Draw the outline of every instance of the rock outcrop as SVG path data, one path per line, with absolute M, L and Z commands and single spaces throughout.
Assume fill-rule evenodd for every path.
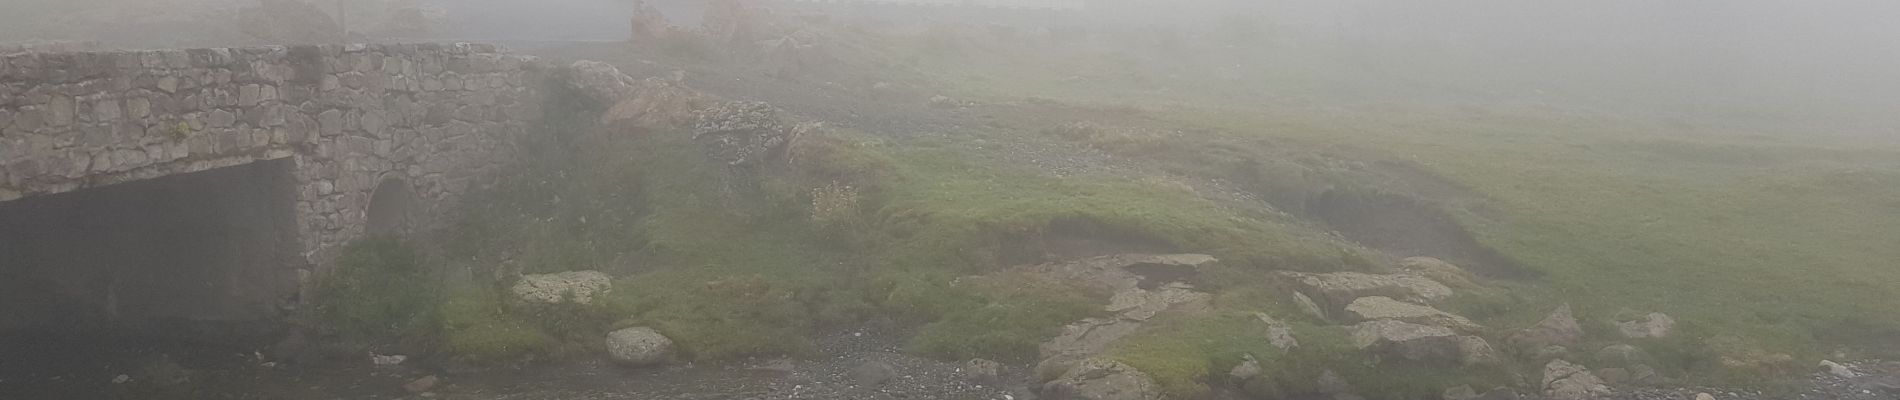
M 1599 378 L 1584 367 L 1559 359 L 1547 363 L 1545 367 L 1542 381 L 1546 396 L 1552 400 L 1587 400 L 1596 399 L 1608 396 L 1611 392 L 1608 386 Z
M 1566 303 L 1537 324 L 1513 335 L 1508 339 L 1511 345 L 1527 351 L 1534 351 L 1552 346 L 1570 346 L 1575 344 L 1582 338 L 1584 333 L 1582 328 L 1572 314 L 1571 307 Z
M 1163 396 L 1159 386 L 1147 375 L 1120 362 L 1101 358 L 1091 358 L 1079 362 L 1060 377 L 1045 384 L 1040 393 L 1049 400 L 1161 400 Z
M 1399 265 L 1400 270 L 1408 274 L 1425 277 L 1457 289 L 1473 289 L 1481 287 L 1477 282 L 1477 278 L 1469 272 L 1458 266 L 1434 257 L 1410 257 L 1402 260 Z
M 1372 320 L 1355 325 L 1350 328 L 1352 341 L 1356 348 L 1406 360 L 1428 362 L 1457 362 L 1460 358 L 1460 338 L 1449 328 L 1416 324 L 1393 320 Z
M 656 365 L 670 360 L 674 349 L 674 344 L 672 340 L 650 328 L 634 327 L 614 331 L 609 334 L 606 340 L 606 348 L 612 360 L 622 365 L 637 367 Z
M 517 300 L 532 304 L 553 304 L 572 303 L 585 305 L 593 302 L 595 298 L 611 292 L 611 277 L 598 271 L 569 271 L 551 274 L 523 275 L 510 289 Z
M 1626 338 L 1660 338 L 1669 336 L 1676 322 L 1672 317 L 1662 313 L 1649 313 L 1641 319 L 1619 322 L 1617 326 L 1619 333 Z
M 730 166 L 751 166 L 760 164 L 772 155 L 780 152 L 803 133 L 815 127 L 808 125 L 797 125 L 785 122 L 775 107 L 763 102 L 740 102 L 719 103 L 701 110 L 693 127 L 693 137 L 709 158 Z
M 1340 272 L 1320 274 L 1286 272 L 1282 275 L 1290 278 L 1302 292 L 1322 301 L 1329 310 L 1338 310 L 1360 297 L 1381 296 L 1414 303 L 1425 304 L 1446 299 L 1454 294 L 1452 289 L 1443 284 L 1425 277 L 1401 274 L 1393 275 L 1383 275 L 1354 272 Z
M 1397 320 L 1411 323 L 1444 327 L 1464 332 L 1476 332 L 1483 327 L 1464 317 L 1442 311 L 1432 307 L 1403 302 L 1382 296 L 1369 296 L 1354 300 L 1345 307 L 1346 314 L 1360 321 L 1386 319 Z

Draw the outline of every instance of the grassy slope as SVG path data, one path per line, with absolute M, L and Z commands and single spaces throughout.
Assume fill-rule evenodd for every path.
M 1900 165 L 1900 147 L 1822 140 L 1823 132 L 1746 132 L 1728 128 L 1569 115 L 1533 107 L 1431 107 L 1381 106 L 1289 108 L 1283 100 L 1326 89 L 1291 74 L 1324 80 L 1338 78 L 1310 71 L 1259 71 L 1251 81 L 1214 82 L 1188 74 L 1139 70 L 1122 55 L 1067 54 L 1052 62 L 1065 67 L 1050 71 L 1023 57 L 1009 62 L 974 62 L 939 56 L 940 64 L 925 63 L 939 82 L 965 97 L 1001 101 L 1032 97 L 1144 110 L 1149 117 L 1183 127 L 1215 128 L 1174 139 L 1203 147 L 1293 144 L 1374 159 L 1404 160 L 1476 193 L 1470 199 L 1452 199 L 1453 213 L 1480 241 L 1542 275 L 1521 296 L 1538 302 L 1574 302 L 1591 324 L 1651 311 L 1668 312 L 1683 322 L 1687 337 L 1663 346 L 1738 341 L 1810 358 L 1842 349 L 1890 356 L 1900 352 L 1892 338 L 1900 327 L 1900 264 Z M 1486 305 L 1493 326 L 1522 326 L 1534 322 L 1550 305 Z M 1165 166 L 1216 162 L 1226 154 L 1180 152 L 1150 154 Z M 1079 71 L 1089 79 L 1070 83 L 1070 71 Z

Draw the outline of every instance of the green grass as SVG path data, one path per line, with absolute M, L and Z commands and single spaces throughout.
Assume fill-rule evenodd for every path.
M 1235 131 L 1351 146 L 1373 153 L 1409 159 L 1477 193 L 1485 199 L 1455 213 L 1484 242 L 1544 276 L 1537 282 L 1555 298 L 1577 303 L 1585 318 L 1605 319 L 1615 313 L 1653 310 L 1754 340 L 1774 350 L 1811 356 L 1841 346 L 1864 351 L 1889 351 L 1874 339 L 1900 329 L 1900 317 L 1886 311 L 1900 306 L 1900 270 L 1891 261 L 1900 257 L 1890 238 L 1900 237 L 1900 161 L 1900 149 L 1855 147 L 1731 135 L 1669 135 L 1668 129 L 1639 123 L 1608 121 L 1587 124 L 1540 117 L 1474 120 L 1415 115 L 1296 117 L 1274 115 L 1224 118 L 1218 125 Z

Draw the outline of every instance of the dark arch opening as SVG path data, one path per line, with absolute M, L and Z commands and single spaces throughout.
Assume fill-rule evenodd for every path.
M 409 230 L 416 198 L 407 182 L 397 178 L 386 178 L 373 190 L 366 214 L 368 233 L 375 235 L 402 234 Z

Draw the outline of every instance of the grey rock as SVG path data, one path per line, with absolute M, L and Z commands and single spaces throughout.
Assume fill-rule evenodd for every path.
M 1603 398 L 1611 394 L 1609 387 L 1600 379 L 1584 367 L 1570 363 L 1561 359 L 1556 359 L 1545 365 L 1542 383 L 1546 396 L 1552 400 L 1587 400 Z
M 778 152 L 810 128 L 802 125 L 795 126 L 782 121 L 777 109 L 764 102 L 726 102 L 702 110 L 693 126 L 694 140 L 699 143 L 708 157 L 728 165 L 756 165 Z
M 1537 324 L 1513 335 L 1508 339 L 1511 344 L 1521 349 L 1536 349 L 1554 345 L 1559 346 L 1568 346 L 1573 345 L 1583 338 L 1584 331 L 1572 314 L 1571 307 L 1566 303 Z
M 1819 367 L 1822 371 L 1839 378 L 1850 379 L 1860 376 L 1849 368 L 1843 365 L 1827 360 L 1823 360 L 1819 362 Z
M 1455 362 L 1459 360 L 1460 348 L 1460 340 L 1453 331 L 1447 328 L 1416 324 L 1393 320 L 1373 320 L 1354 325 L 1350 328 L 1352 342 L 1357 348 L 1413 361 L 1436 362 Z
M 1409 257 L 1402 260 L 1399 264 L 1399 269 L 1407 273 L 1428 278 L 1454 288 L 1464 289 L 1477 288 L 1476 277 L 1461 267 L 1434 257 Z
M 1299 287 L 1301 292 L 1311 295 L 1317 300 L 1323 301 L 1329 309 L 1336 310 L 1361 297 L 1382 296 L 1413 303 L 1426 304 L 1446 299 L 1454 294 L 1451 288 L 1428 278 L 1412 275 L 1383 275 L 1354 272 L 1341 272 L 1318 274 L 1283 272 L 1282 275 L 1289 278 Z
M 1140 322 L 1125 320 L 1117 318 L 1090 318 L 1065 326 L 1057 336 L 1039 345 L 1040 356 L 1045 359 L 1061 356 L 1082 356 L 1076 358 L 1083 358 L 1101 353 L 1113 342 L 1133 333 L 1141 326 Z
M 1676 322 L 1672 317 L 1662 313 L 1651 313 L 1638 320 L 1619 322 L 1617 325 L 1619 333 L 1626 338 L 1659 338 L 1666 337 L 1671 333 Z
M 606 347 L 612 360 L 623 365 L 637 367 L 655 365 L 669 361 L 673 353 L 674 345 L 672 340 L 650 328 L 642 327 L 633 327 L 613 331 L 607 336 Z
M 1464 317 L 1442 311 L 1432 307 L 1402 302 L 1383 296 L 1369 296 L 1353 300 L 1345 309 L 1346 314 L 1358 321 L 1389 319 L 1412 323 L 1444 327 L 1464 332 L 1475 332 L 1481 330 L 1481 326 Z
M 1211 294 L 1191 290 L 1191 288 L 1178 283 L 1172 283 L 1155 290 L 1146 290 L 1139 288 L 1131 288 L 1114 294 L 1105 310 L 1116 313 L 1122 318 L 1138 321 L 1144 321 L 1164 312 L 1176 310 L 1191 310 L 1206 309 L 1212 298 Z
M 1041 393 L 1048 400 L 1159 400 L 1163 398 L 1160 388 L 1149 376 L 1131 367 L 1119 362 L 1100 358 L 1091 358 L 1080 362 L 1060 377 L 1043 385 Z

